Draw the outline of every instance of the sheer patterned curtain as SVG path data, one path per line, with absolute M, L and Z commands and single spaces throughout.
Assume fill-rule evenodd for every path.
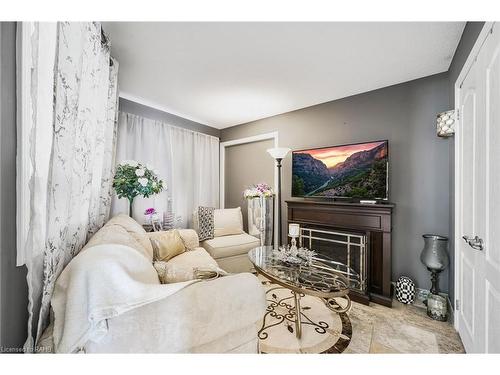
M 48 32 L 41 23 L 25 23 L 22 33 L 28 32 L 29 48 L 23 48 L 23 54 L 28 52 L 30 56 L 23 56 L 23 61 L 32 72 L 30 85 L 23 84 L 22 90 L 28 90 L 27 100 L 22 102 L 22 107 L 35 109 L 27 122 L 22 124 L 23 129 L 31 133 L 29 144 L 23 146 L 23 151 L 31 155 L 29 228 L 23 252 L 28 270 L 29 306 L 28 339 L 25 346 L 25 351 L 32 351 L 48 322 L 50 303 L 56 279 L 70 260 L 80 251 L 90 235 L 100 228 L 109 217 L 116 136 L 117 88 L 118 63 L 111 59 L 108 43 L 98 23 L 58 23 Z M 50 54 L 54 55 L 52 70 L 52 80 L 37 81 L 37 73 L 42 67 L 46 75 L 48 67 L 39 62 L 50 62 Z M 36 108 L 42 109 L 47 103 L 53 116 L 37 116 Z M 49 131 L 50 137 L 36 137 L 40 131 Z M 42 152 L 48 153 L 49 157 L 37 160 L 36 155 Z
M 134 160 L 148 164 L 158 170 L 160 178 L 166 183 L 167 189 L 155 196 L 148 198 L 137 197 L 134 201 L 134 218 L 141 223 L 144 219 L 143 213 L 146 208 L 153 207 L 160 213 L 170 208 L 176 216 L 180 217 L 180 226 L 189 228 L 192 224 L 192 214 L 195 208 L 200 205 L 218 207 L 219 175 L 219 142 L 218 138 L 169 125 L 161 122 L 145 118 L 129 113 L 119 112 L 116 161 L 119 162 L 123 160 Z M 127 200 L 119 199 L 114 194 L 112 205 L 112 214 L 128 212 Z

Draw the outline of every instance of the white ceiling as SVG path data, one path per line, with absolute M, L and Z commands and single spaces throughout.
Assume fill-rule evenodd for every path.
M 119 83 L 121 96 L 220 129 L 399 83 L 442 72 L 447 71 L 465 25 L 463 22 L 353 23 L 184 23 L 108 22 L 103 27 L 111 38 L 113 55 L 120 62 Z

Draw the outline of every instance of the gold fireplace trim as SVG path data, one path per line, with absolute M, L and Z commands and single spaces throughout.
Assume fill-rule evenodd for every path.
M 365 294 L 367 285 L 366 281 L 367 277 L 367 251 L 366 253 L 367 236 L 363 234 L 357 234 L 342 232 L 323 230 L 312 228 L 307 228 L 301 227 L 300 230 L 299 241 L 299 245 L 313 250 L 312 241 L 315 240 L 333 243 L 346 245 L 347 272 L 341 271 L 349 279 L 351 267 L 351 255 L 354 250 L 359 252 L 360 265 L 359 276 L 360 280 L 359 287 L 354 289 Z M 326 234 L 335 236 L 344 237 L 345 241 L 322 237 L 320 236 Z M 353 239 L 358 239 L 360 243 L 352 242 Z M 338 262 L 338 259 L 331 259 Z

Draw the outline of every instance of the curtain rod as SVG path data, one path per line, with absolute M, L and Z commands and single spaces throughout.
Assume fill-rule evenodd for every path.
M 152 121 L 157 122 L 163 125 L 172 127 L 180 129 L 184 131 L 190 132 L 195 134 L 199 134 L 205 136 L 217 139 L 220 143 L 220 138 L 206 133 L 204 133 L 190 129 L 175 125 L 172 125 L 162 121 L 153 119 L 125 111 L 121 110 L 117 112 L 125 114 L 135 116 L 142 119 L 146 119 Z

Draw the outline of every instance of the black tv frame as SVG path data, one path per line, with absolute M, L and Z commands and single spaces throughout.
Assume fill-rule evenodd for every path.
M 293 154 L 301 152 L 315 150 L 331 148 L 337 147 L 350 146 L 361 144 L 382 142 L 386 142 L 387 146 L 386 178 L 386 198 L 374 198 L 352 197 L 344 197 L 340 196 L 336 197 L 325 197 L 317 196 L 319 197 L 301 196 L 293 195 L 293 184 L 290 185 L 290 196 L 293 198 L 299 198 L 315 200 L 338 200 L 349 201 L 358 200 L 356 201 L 365 200 L 371 200 L 382 201 L 386 202 L 389 201 L 389 168 L 390 156 L 389 139 L 384 139 L 380 140 L 377 140 L 343 144 L 330 146 L 319 147 L 307 148 L 296 150 L 291 150 L 292 158 L 292 166 L 291 175 L 293 180 Z

